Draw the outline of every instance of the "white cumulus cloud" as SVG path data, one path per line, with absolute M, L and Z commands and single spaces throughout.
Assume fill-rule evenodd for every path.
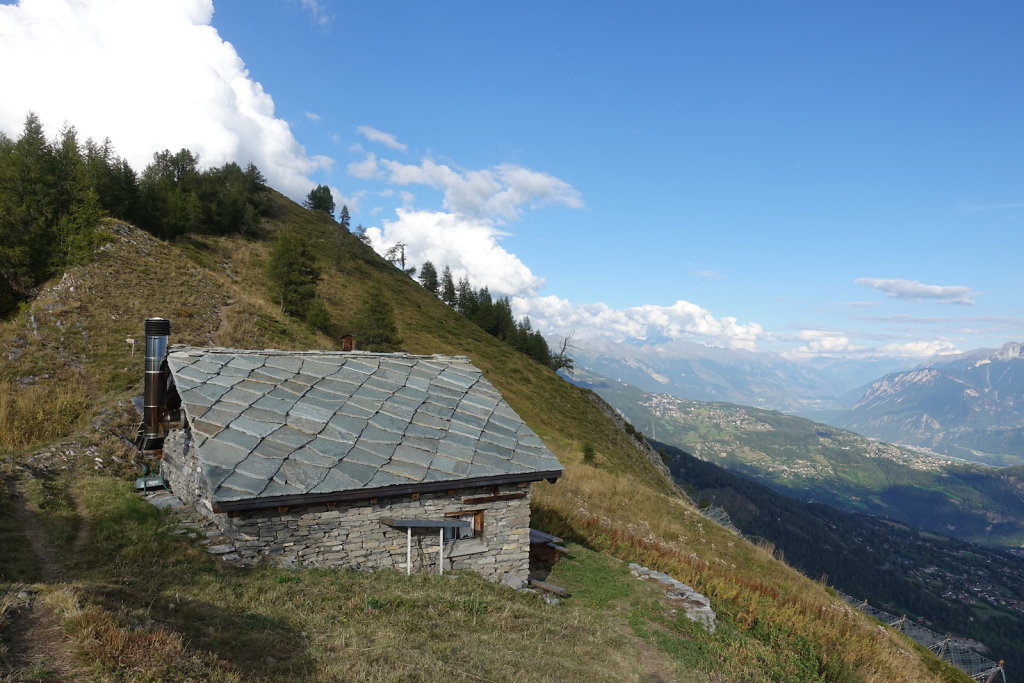
M 873 288 L 892 298 L 911 300 L 933 299 L 941 303 L 973 304 L 976 293 L 968 287 L 962 286 L 949 286 L 929 285 L 917 281 L 902 279 L 886 279 L 864 277 L 855 279 L 855 283 Z
M 803 344 L 783 352 L 782 355 L 791 358 L 810 356 L 826 356 L 846 354 L 863 351 L 865 347 L 853 344 L 848 336 L 840 333 L 813 329 L 806 329 L 799 332 L 796 336 Z
M 370 141 L 380 143 L 392 149 L 403 151 L 407 150 L 407 145 L 400 143 L 394 135 L 365 125 L 357 127 L 357 132 Z
M 388 182 L 398 185 L 420 184 L 441 190 L 444 194 L 442 208 L 456 214 L 499 220 L 515 220 L 524 207 L 531 208 L 550 203 L 558 203 L 574 208 L 582 208 L 583 202 L 579 192 L 568 183 L 552 175 L 511 164 L 501 164 L 490 168 L 477 170 L 460 170 L 424 158 L 418 165 L 383 159 L 378 160 L 370 154 L 364 161 L 350 164 L 349 173 L 364 178 L 386 171 Z
M 250 75 L 235 49 L 210 24 L 214 8 L 211 0 L 23 0 L 15 5 L 0 5 L 0 128 L 8 136 L 19 136 L 26 114 L 34 110 L 52 138 L 66 122 L 76 127 L 81 138 L 111 139 L 117 152 L 139 170 L 150 162 L 154 152 L 185 147 L 200 155 L 203 166 L 218 165 L 231 161 L 256 164 L 274 187 L 300 201 L 314 184 L 309 175 L 332 164 L 328 157 L 308 155 L 292 134 L 288 123 L 276 117 L 273 100 Z M 312 12 L 321 4 L 306 0 L 303 5 Z
M 475 289 L 486 285 L 496 295 L 534 295 L 544 284 L 544 280 L 534 275 L 526 265 L 498 243 L 503 235 L 490 221 L 442 212 L 396 209 L 397 220 L 383 221 L 382 228 L 373 227 L 366 231 L 372 245 L 379 254 L 398 243 L 404 244 L 407 264 L 419 266 L 425 261 L 431 261 L 440 272 L 446 264 L 450 267 L 456 280 L 467 275 Z
M 604 303 L 577 304 L 556 296 L 533 297 L 516 297 L 511 301 L 517 316 L 528 315 L 536 328 L 548 333 L 565 333 L 574 332 L 582 339 L 606 339 L 617 341 L 628 339 L 656 339 L 691 340 L 726 347 L 754 350 L 759 339 L 765 337 L 765 332 L 759 323 L 739 323 L 736 318 L 728 316 L 717 318 L 708 310 L 691 302 L 680 300 L 669 306 L 645 305 L 617 310 Z
M 370 179 L 378 177 L 381 173 L 376 155 L 370 153 L 364 160 L 350 162 L 346 167 L 347 172 L 354 177 L 361 179 Z

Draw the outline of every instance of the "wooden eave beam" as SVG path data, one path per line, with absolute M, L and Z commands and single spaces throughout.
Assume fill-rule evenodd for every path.
M 218 513 L 285 507 L 318 505 L 333 502 L 350 502 L 378 498 L 402 496 L 488 486 L 525 483 L 544 480 L 555 481 L 563 474 L 561 470 L 545 471 L 470 478 L 457 481 L 446 481 L 428 482 L 326 493 L 310 494 L 300 494 L 230 501 L 214 501 L 212 505 L 213 512 Z

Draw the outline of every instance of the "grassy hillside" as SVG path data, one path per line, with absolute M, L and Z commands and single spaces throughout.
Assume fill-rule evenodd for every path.
M 916 527 L 986 545 L 1016 547 L 1024 541 L 1024 467 L 996 468 L 966 464 L 955 464 L 905 448 L 867 439 L 851 432 L 779 412 L 726 403 L 708 403 L 646 392 L 611 381 L 595 385 L 597 390 L 646 433 L 706 460 L 752 477 L 792 497 L 825 503 L 847 510 L 884 516 Z
M 168 245 L 124 224 L 107 223 L 105 243 L 90 260 L 49 284 L 35 301 L 0 327 L 0 462 L 8 486 L 0 535 L 3 597 L 0 612 L 8 650 L 0 652 L 12 679 L 47 676 L 104 680 L 480 680 L 592 678 L 602 680 L 966 680 L 963 675 L 841 603 L 829 590 L 707 520 L 677 491 L 643 446 L 604 412 L 594 397 L 477 329 L 332 222 L 278 197 L 277 216 L 263 225 L 262 238 L 188 236 Z M 126 482 L 138 473 L 119 434 L 131 434 L 136 422 L 126 399 L 141 392 L 142 357 L 126 340 L 139 338 L 143 318 L 157 314 L 173 321 L 172 342 L 250 348 L 335 348 L 334 337 L 311 332 L 268 301 L 264 264 L 270 248 L 266 239 L 282 228 L 300 231 L 316 249 L 324 276 L 318 288 L 332 316 L 332 332 L 345 330 L 369 286 L 380 285 L 394 307 L 405 351 L 467 355 L 566 465 L 559 483 L 536 485 L 533 525 L 569 539 L 580 550 L 554 575 L 577 594 L 556 607 L 469 576 L 404 578 L 389 572 L 361 574 L 339 570 L 236 569 L 210 559 L 195 542 L 176 534 L 163 515 L 133 497 Z M 652 595 L 626 577 L 622 561 L 635 561 L 671 574 L 712 598 L 720 626 L 713 635 L 655 605 Z M 43 644 L 31 639 L 26 614 L 56 619 L 67 635 Z M 25 670 L 23 652 L 56 651 L 51 670 Z M 595 455 L 587 464 L 582 457 L 585 443 Z

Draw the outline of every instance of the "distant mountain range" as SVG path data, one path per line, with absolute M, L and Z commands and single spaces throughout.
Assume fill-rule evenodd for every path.
M 700 401 L 725 402 L 793 413 L 854 431 L 862 435 L 959 459 L 998 466 L 1024 465 L 1024 345 L 1013 341 L 997 349 L 981 349 L 954 356 L 941 356 L 914 367 L 897 359 L 842 359 L 820 358 L 794 362 L 777 354 L 715 348 L 687 342 L 644 344 L 589 342 L 577 354 L 577 367 L 645 391 Z
M 857 359 L 846 360 L 820 359 L 798 363 L 774 353 L 727 349 L 680 341 L 655 344 L 636 344 L 601 341 L 582 341 L 575 357 L 577 366 L 647 391 L 706 401 L 723 401 L 800 413 L 846 409 L 857 397 L 842 400 L 843 395 L 870 382 L 885 373 L 910 366 L 897 360 Z
M 701 459 L 746 475 L 796 499 L 830 504 L 846 510 L 882 516 L 934 532 L 987 545 L 1016 547 L 1024 543 L 1024 467 L 993 468 L 979 465 L 963 465 L 917 451 L 862 437 L 852 432 L 779 412 L 721 402 L 692 401 L 665 394 L 654 394 L 582 371 L 576 380 L 595 390 L 647 436 L 683 449 Z
M 889 374 L 872 383 L 851 410 L 833 418 L 834 423 L 862 434 L 891 442 L 926 448 L 939 453 L 967 460 L 997 465 L 1024 464 L 1024 344 L 1008 343 L 996 350 L 984 349 L 952 357 L 943 357 L 911 370 Z

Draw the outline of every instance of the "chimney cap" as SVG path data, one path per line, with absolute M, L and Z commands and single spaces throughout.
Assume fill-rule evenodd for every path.
M 144 327 L 144 334 L 148 336 L 169 336 L 171 329 L 169 320 L 159 317 L 147 318 Z

